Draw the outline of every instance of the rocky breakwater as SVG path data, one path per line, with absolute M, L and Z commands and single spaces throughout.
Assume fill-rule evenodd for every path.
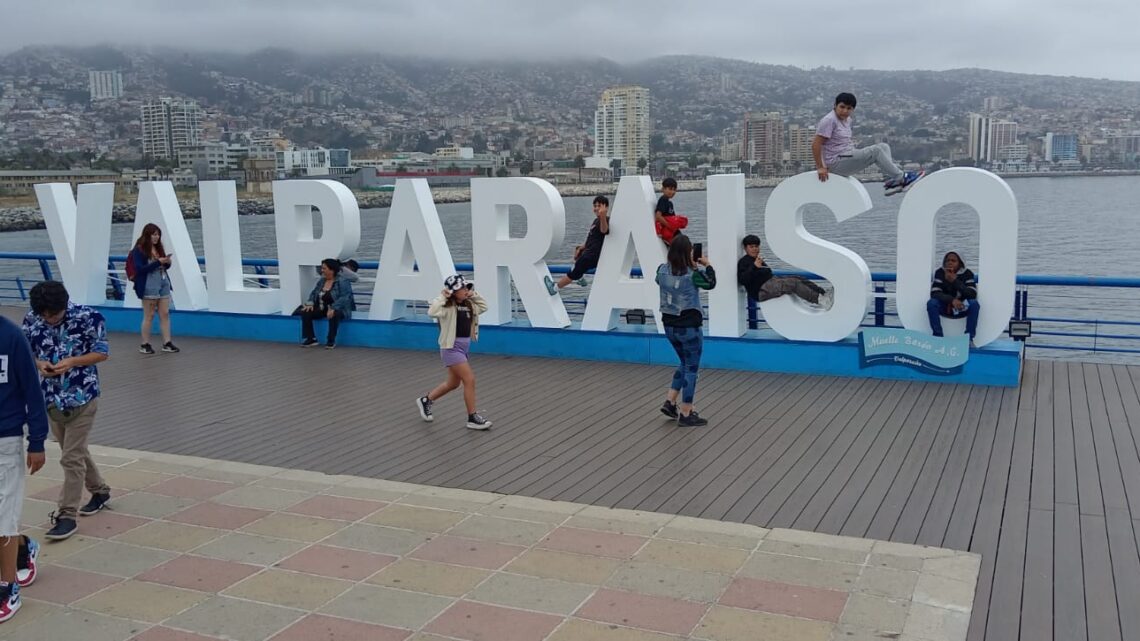
M 29 230 L 46 228 L 39 207 L 23 206 L 21 207 L 0 208 L 0 232 Z M 238 201 L 238 215 L 256 215 L 273 213 L 272 201 L 268 199 L 242 199 Z M 112 210 L 112 221 L 116 223 L 133 222 L 135 215 L 135 203 L 116 203 Z M 185 219 L 200 219 L 199 201 L 193 200 L 180 201 L 181 210 Z

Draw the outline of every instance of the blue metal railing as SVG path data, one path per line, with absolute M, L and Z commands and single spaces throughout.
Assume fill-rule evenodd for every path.
M 1027 347 L 1054 350 L 1140 354 L 1140 319 L 1140 304 L 1121 313 L 1130 314 L 1122 319 L 1068 317 L 1053 315 L 1034 315 L 1030 313 L 1029 288 L 1054 288 L 1054 293 L 1042 296 L 1051 311 L 1064 307 L 1056 301 L 1073 300 L 1087 301 L 1096 300 L 1095 304 L 1079 303 L 1070 309 L 1079 314 L 1103 313 L 1114 298 L 1100 293 L 1108 289 L 1140 289 L 1140 278 L 1050 275 L 1018 275 L 1013 318 L 1030 320 L 1034 323 L 1032 340 L 1027 341 Z M 897 281 L 894 272 L 872 272 L 874 298 L 873 307 L 864 326 L 898 327 L 887 323 L 898 315 L 889 308 L 888 285 Z M 261 287 L 271 287 L 271 270 L 278 267 L 277 259 L 243 258 L 242 265 L 254 268 L 246 280 Z M 0 252 L 0 260 L 37 262 L 42 279 L 53 280 L 51 264 L 56 258 L 49 253 Z M 0 277 L 0 302 L 26 300 L 30 279 L 19 275 L 14 277 Z M 118 255 L 109 258 L 109 298 L 122 299 L 124 292 L 124 280 L 118 277 L 117 266 L 125 262 L 126 256 Z M 755 303 L 750 301 L 747 310 L 749 327 L 755 329 L 763 325 Z M 563 300 L 574 316 L 584 313 L 585 300 L 569 298 Z M 1083 290 L 1088 288 L 1098 291 L 1097 298 L 1074 296 L 1067 289 Z M 775 275 L 795 275 L 820 280 L 818 276 L 809 272 L 777 270 Z M 550 271 L 555 274 L 569 273 L 570 265 L 549 265 Z M 361 270 L 377 270 L 378 261 L 360 261 Z M 372 294 L 370 288 L 355 294 L 366 305 Z M 472 263 L 456 263 L 457 271 L 469 273 L 473 271 Z M 630 274 L 641 277 L 641 269 L 634 268 Z M 1041 337 L 1055 337 L 1069 342 L 1057 342 Z M 1123 333 L 1128 328 L 1136 328 L 1136 334 Z M 199 264 L 205 265 L 204 257 L 197 257 Z

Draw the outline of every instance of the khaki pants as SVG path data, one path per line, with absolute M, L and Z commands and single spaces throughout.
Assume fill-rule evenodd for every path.
M 93 400 L 81 407 L 62 411 L 55 407 L 48 407 L 48 413 L 51 430 L 61 448 L 60 464 L 64 471 L 64 481 L 58 502 L 57 517 L 62 518 L 75 518 L 84 487 L 92 494 L 109 493 L 109 488 L 102 477 L 88 450 L 88 440 L 97 410 L 97 400 Z

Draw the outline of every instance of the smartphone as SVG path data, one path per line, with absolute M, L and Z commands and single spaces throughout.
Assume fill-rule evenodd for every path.
M 703 243 L 697 242 L 699 243 L 693 243 L 693 259 L 698 260 L 702 257 L 703 251 Z

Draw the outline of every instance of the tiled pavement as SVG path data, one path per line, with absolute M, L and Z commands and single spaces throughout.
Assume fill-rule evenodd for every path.
M 965 639 L 980 557 L 963 552 L 582 505 L 109 448 L 92 448 L 115 492 L 111 510 L 80 520 L 80 533 L 64 542 L 43 545 L 39 580 L 23 592 L 24 607 L 14 620 L 0 625 L 0 638 L 10 641 L 73 639 L 89 641 L 367 641 L 678 641 L 685 639 L 716 641 L 956 641 Z M 23 519 L 31 535 L 41 540 L 62 474 L 52 459 L 41 473 L 29 479 Z

